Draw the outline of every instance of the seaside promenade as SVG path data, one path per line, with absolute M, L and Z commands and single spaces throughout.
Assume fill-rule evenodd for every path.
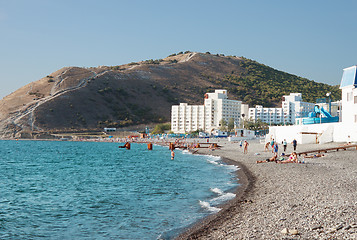
M 357 239 L 357 151 L 353 148 L 342 151 L 325 153 L 325 157 L 313 158 L 305 158 L 299 155 L 299 160 L 306 162 L 302 164 L 291 163 L 287 164 L 265 163 L 257 164 L 256 160 L 264 160 L 272 156 L 271 152 L 264 152 L 264 145 L 256 141 L 250 141 L 248 154 L 244 154 L 238 143 L 225 142 L 221 140 L 219 144 L 223 147 L 214 151 L 207 149 L 199 149 L 198 154 L 209 154 L 229 159 L 229 164 L 237 164 L 241 169 L 238 173 L 239 182 L 243 185 L 238 189 L 237 197 L 225 205 L 223 209 L 217 214 L 209 217 L 201 222 L 179 237 L 179 239 Z M 342 143 L 329 143 L 317 145 L 319 144 L 297 145 L 297 152 L 326 148 L 338 147 Z M 291 144 L 287 150 L 288 154 L 293 150 Z

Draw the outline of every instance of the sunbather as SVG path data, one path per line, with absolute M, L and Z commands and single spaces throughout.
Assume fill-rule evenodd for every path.
M 280 161 L 277 163 L 298 163 L 298 160 L 296 152 L 295 152 L 291 153 L 291 154 L 287 160 Z
M 276 162 L 277 160 L 277 155 L 274 154 L 271 158 L 264 160 L 260 161 L 256 161 L 256 163 L 272 162 Z

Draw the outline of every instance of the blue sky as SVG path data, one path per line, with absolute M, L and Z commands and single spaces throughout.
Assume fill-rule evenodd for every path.
M 98 1 L 82 0 L 0 0 L 0 98 L 31 82 L 39 79 L 65 66 L 93 67 L 103 65 L 117 65 L 144 60 L 163 58 L 173 53 L 187 50 L 201 52 L 222 53 L 226 55 L 244 56 L 274 68 L 316 81 L 335 85 L 340 83 L 343 68 L 357 64 L 357 47 L 356 15 L 357 1 L 282 0 L 262 1 L 252 0 L 248 1 L 232 0 L 213 1 L 207 0 L 186 1 L 152 0 L 143 1 L 105 0 Z

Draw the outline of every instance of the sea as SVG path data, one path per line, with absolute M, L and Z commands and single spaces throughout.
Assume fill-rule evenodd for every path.
M 110 142 L 33 141 L 13 141 L 1 140 L 0 145 L 0 239 L 172 239 L 196 222 L 211 214 L 219 212 L 221 204 L 235 197 L 234 191 L 238 186 L 236 174 L 237 167 L 224 164 L 220 158 L 206 155 L 194 155 L 182 150 L 175 150 L 175 159 L 171 161 L 170 152 L 167 147 L 156 145 L 149 151 L 146 144 L 131 144 L 131 150 L 117 148 L 120 143 Z

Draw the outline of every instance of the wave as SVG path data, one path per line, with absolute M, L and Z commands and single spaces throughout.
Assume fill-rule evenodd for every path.
M 207 160 L 209 163 L 217 165 L 226 167 L 227 169 L 232 170 L 232 172 L 236 171 L 240 168 L 238 166 L 226 164 L 222 162 L 221 157 L 211 156 L 207 156 Z
M 206 158 L 208 159 L 206 159 L 209 163 L 217 165 L 225 165 L 221 163 L 221 157 L 214 156 L 210 155 L 206 155 Z
M 231 170 L 236 171 L 240 169 L 238 166 L 232 165 L 226 165 L 227 168 Z
M 206 155 L 208 159 L 212 160 L 213 161 L 220 161 L 221 159 L 221 157 L 219 156 Z
M 225 193 L 211 200 L 210 201 L 211 204 L 220 204 L 224 202 L 228 201 L 234 198 L 235 196 L 236 198 L 236 194 L 232 193 Z
M 200 203 L 201 207 L 206 209 L 211 212 L 216 213 L 220 211 L 222 209 L 215 207 L 211 206 L 209 202 L 207 202 L 199 200 L 199 205 Z
M 193 154 L 188 150 L 182 150 L 182 154 Z
M 233 199 L 236 195 L 236 194 L 230 192 L 226 193 L 220 189 L 218 188 L 210 188 L 210 191 L 217 194 L 219 196 L 210 200 L 210 203 L 215 205 L 220 204 L 229 200 Z
M 214 193 L 221 195 L 224 193 L 221 189 L 217 188 L 210 188 L 210 192 L 211 191 Z

